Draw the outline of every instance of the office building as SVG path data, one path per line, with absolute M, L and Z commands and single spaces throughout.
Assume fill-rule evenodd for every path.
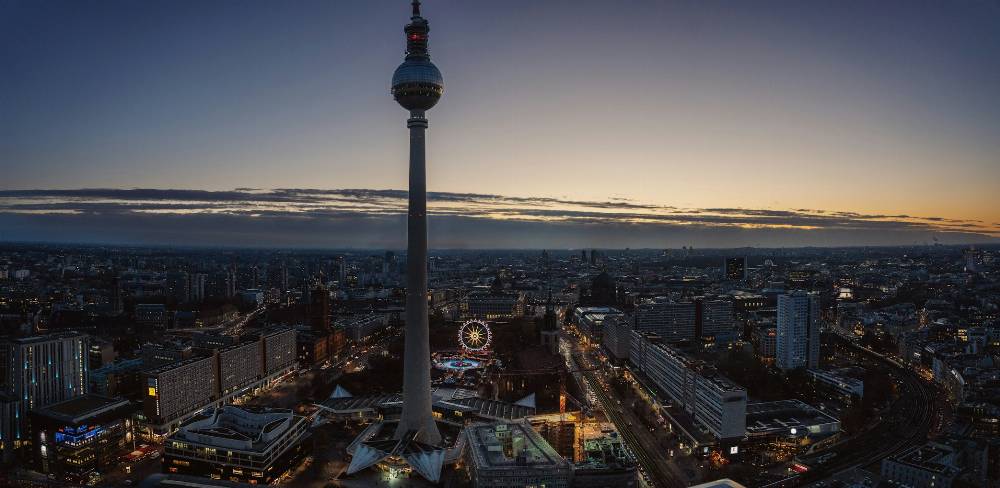
M 191 302 L 196 303 L 201 303 L 205 300 L 206 294 L 206 288 L 208 281 L 208 274 L 200 273 L 189 274 L 188 296 Z
M 177 303 L 185 303 L 189 302 L 191 297 L 190 288 L 190 276 L 185 272 L 172 272 L 166 274 L 165 281 L 165 287 L 164 294 L 172 299 Z
M 161 304 L 137 304 L 135 307 L 135 322 L 138 327 L 149 329 L 150 328 L 166 328 L 168 321 L 168 315 L 165 305 Z
M 195 353 L 192 345 L 175 342 L 165 341 L 154 344 L 150 343 L 144 344 L 141 348 L 141 357 L 144 365 L 150 368 L 168 364 L 190 358 Z
M 218 382 L 220 393 L 220 397 L 224 399 L 260 382 L 264 376 L 263 363 L 263 354 L 261 341 L 255 340 L 220 348 L 216 353 L 218 362 Z
M 573 471 L 572 466 L 526 423 L 473 424 L 467 427 L 465 432 L 468 440 L 466 451 L 467 465 L 473 485 L 478 488 L 502 488 L 532 486 L 544 486 L 548 488 L 567 488 L 571 486 Z
M 386 314 L 365 314 L 348 317 L 337 321 L 338 327 L 343 329 L 347 339 L 356 342 L 363 342 L 369 337 L 384 329 L 388 323 Z
M 609 318 L 623 318 L 622 311 L 612 307 L 598 306 L 587 306 L 574 308 L 573 318 L 580 330 L 591 340 L 598 343 L 602 341 L 602 331 L 605 320 Z
M 268 330 L 263 333 L 260 339 L 263 343 L 263 353 L 265 358 L 263 362 L 264 370 L 264 375 L 270 377 L 279 376 L 294 369 L 297 355 L 296 344 L 296 333 L 294 329 L 277 327 Z
M 175 430 L 182 422 L 218 399 L 218 383 L 215 357 L 195 357 L 166 365 L 147 372 L 146 377 L 147 392 L 144 401 L 144 413 L 151 433 L 161 435 Z
M 623 314 L 605 319 L 603 323 L 601 343 L 608 354 L 610 360 L 617 363 L 628 360 L 631 346 L 632 328 L 629 320 Z
M 776 361 L 777 367 L 783 370 L 802 368 L 814 369 L 818 367 L 820 348 L 820 333 L 819 298 L 817 294 L 799 291 L 778 296 L 777 315 Z
M 118 457 L 132 447 L 135 405 L 124 399 L 88 394 L 38 409 L 31 413 L 32 421 L 33 457 L 36 469 L 43 473 L 50 474 L 79 483 L 85 482 L 90 471 L 107 469 L 117 464 Z
M 771 320 L 756 324 L 753 330 L 752 340 L 755 348 L 755 354 L 760 361 L 766 364 L 772 364 L 775 358 L 777 345 L 777 329 L 775 320 Z
M 858 378 L 848 376 L 847 372 L 843 370 L 811 369 L 806 372 L 813 379 L 815 383 L 823 388 L 827 389 L 844 400 L 849 402 L 863 398 L 864 392 L 864 381 Z
M 905 486 L 911 488 L 950 488 L 956 477 L 961 473 L 957 464 L 959 455 L 954 449 L 949 446 L 932 442 L 911 448 L 898 455 L 889 457 L 882 460 L 880 473 L 883 481 L 894 483 L 898 486 Z
M 325 286 L 319 285 L 310 291 L 309 314 L 309 324 L 313 331 L 320 333 L 328 333 L 331 326 L 330 292 Z
M 26 414 L 30 411 L 82 395 L 87 392 L 89 367 L 87 336 L 73 331 L 25 338 L 11 339 L 0 342 L 0 379 L 20 405 L 15 411 L 19 418 L 13 436 L 3 440 L 18 443 L 28 438 L 28 418 Z
M 489 292 L 479 292 L 469 293 L 462 302 L 462 317 L 467 318 L 475 318 L 485 320 L 512 319 L 523 316 L 525 312 L 525 297 L 523 293 L 514 291 L 493 291 Z
M 93 371 L 115 361 L 116 354 L 112 343 L 104 340 L 90 340 L 88 350 L 88 368 Z
M 307 367 L 315 365 L 327 360 L 330 356 L 330 352 L 331 332 L 323 333 L 309 329 L 303 330 L 299 329 L 296 336 L 297 360 L 300 367 Z
M 656 333 L 665 341 L 692 339 L 696 338 L 696 324 L 697 314 L 695 302 L 676 302 L 664 297 L 657 297 L 636 304 L 634 315 L 634 327 L 636 331 Z
M 201 476 L 208 478 L 262 485 L 270 485 L 289 469 L 295 466 L 310 450 L 308 429 L 309 423 L 306 418 L 295 415 L 291 410 L 256 407 L 240 407 L 229 405 L 216 409 L 191 421 L 169 437 L 164 443 L 163 472 Z
M 106 365 L 98 369 L 94 369 L 89 372 L 89 385 L 88 392 L 109 397 L 126 397 L 132 399 L 141 400 L 144 393 L 144 376 L 142 372 L 147 367 L 141 358 L 122 360 Z
M 718 440 L 732 440 L 744 437 L 746 426 L 746 413 L 747 395 L 746 390 L 720 374 L 706 363 L 688 357 L 678 350 L 660 341 L 657 336 L 644 334 L 640 331 L 632 330 L 630 360 L 638 371 L 646 376 L 695 422 L 710 432 Z
M 159 435 L 169 434 L 178 428 L 183 421 L 210 407 L 219 407 L 253 391 L 267 386 L 295 369 L 297 354 L 295 330 L 290 328 L 273 328 L 264 332 L 258 337 L 231 344 L 227 341 L 214 341 L 204 338 L 200 339 L 199 355 L 161 366 L 145 373 L 146 394 L 144 400 L 144 411 L 150 432 Z
M 696 327 L 695 336 L 709 343 L 729 343 L 734 341 L 738 338 L 735 327 L 733 304 L 731 300 L 712 298 L 700 298 L 695 300 L 696 316 Z
M 13 395 L 7 392 L 0 390 L 0 463 L 6 463 L 11 461 L 14 457 L 15 451 L 20 448 L 22 444 L 28 442 L 29 436 L 21 434 L 22 430 L 21 419 L 22 416 L 26 417 L 28 413 L 22 412 L 21 402 Z

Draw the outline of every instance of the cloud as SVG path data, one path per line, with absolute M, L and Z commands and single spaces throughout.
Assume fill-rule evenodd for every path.
M 245 188 L 226 190 L 122 189 L 0 190 L 0 240 L 217 246 L 366 247 L 403 247 L 408 192 L 394 189 L 317 189 L 283 188 L 269 190 Z M 453 248 L 664 247 L 695 245 L 700 247 L 881 245 L 924 243 L 936 239 L 940 242 L 995 242 L 999 226 L 971 220 L 804 209 L 688 208 L 640 203 L 619 197 L 601 201 L 443 192 L 428 192 L 432 246 Z

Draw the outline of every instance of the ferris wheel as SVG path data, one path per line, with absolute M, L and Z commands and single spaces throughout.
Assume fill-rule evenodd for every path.
M 485 351 L 490 345 L 492 337 L 491 332 L 486 322 L 477 319 L 473 319 L 465 322 L 459 329 L 458 336 L 459 343 L 464 350 L 471 352 L 477 353 Z

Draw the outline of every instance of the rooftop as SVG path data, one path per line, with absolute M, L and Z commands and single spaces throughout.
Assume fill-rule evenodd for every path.
M 128 407 L 131 403 L 126 399 L 106 397 L 94 394 L 88 394 L 47 406 L 39 410 L 36 414 L 70 423 L 80 423 L 98 415 L 120 408 Z
M 813 407 L 798 400 L 780 400 L 782 401 L 750 403 L 747 406 L 747 434 L 752 435 L 769 435 L 780 434 L 803 435 L 807 433 L 832 433 L 839 430 L 839 420 Z
M 500 420 L 518 420 L 535 414 L 535 409 L 528 407 L 495 400 L 484 399 L 476 397 L 469 398 L 454 399 L 442 404 L 446 405 L 449 403 L 469 407 L 473 409 L 479 416 Z
M 915 447 L 897 456 L 890 459 L 896 462 L 916 467 L 926 471 L 942 474 L 955 471 L 954 460 L 955 454 L 954 450 L 944 445 L 933 443 L 929 443 Z
M 535 468 L 569 468 L 569 463 L 552 448 L 537 432 L 525 423 L 495 423 L 493 424 L 476 424 L 469 426 L 466 430 L 468 445 L 475 463 L 479 468 L 504 468 L 517 470 Z
M 689 488 L 745 488 L 744 486 L 738 483 L 727 478 L 692 486 Z
M 209 415 L 196 419 L 182 427 L 179 431 L 171 436 L 169 440 L 180 440 L 215 447 L 221 447 L 245 451 L 264 452 L 297 425 L 305 421 L 304 417 L 296 416 L 291 410 L 285 409 L 258 407 L 239 407 L 228 405 L 214 411 Z
M 141 488 L 213 488 L 217 487 L 226 488 L 240 488 L 254 486 L 252 485 L 222 480 L 216 480 L 209 478 L 183 475 L 158 473 L 145 478 L 138 486 Z
M 154 375 L 158 374 L 184 366 L 186 366 L 201 361 L 213 359 L 209 356 L 198 356 L 189 358 L 173 362 L 148 371 L 147 374 Z
M 60 332 L 39 336 L 24 337 L 22 338 L 7 339 L 7 341 L 17 344 L 29 344 L 38 343 L 69 338 L 83 337 L 85 335 L 83 334 L 71 331 Z

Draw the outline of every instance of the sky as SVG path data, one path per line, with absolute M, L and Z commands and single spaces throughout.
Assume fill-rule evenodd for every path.
M 445 97 L 429 114 L 428 187 L 433 193 L 430 245 L 441 247 L 717 247 L 991 242 L 1000 237 L 1000 7 L 997 1 L 560 1 L 484 1 L 426 0 L 431 56 L 445 77 Z M 3 1 L 0 11 L 0 240 L 324 247 L 402 247 L 407 165 L 405 114 L 388 93 L 390 75 L 402 58 L 408 1 Z

